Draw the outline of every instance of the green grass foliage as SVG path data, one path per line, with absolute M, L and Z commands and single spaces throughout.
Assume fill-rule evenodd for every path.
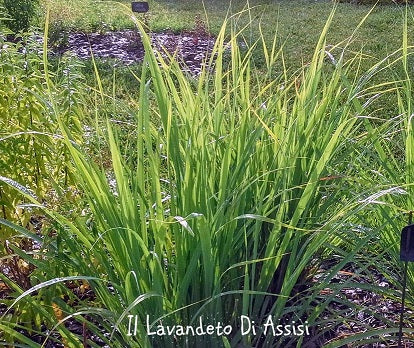
M 0 64 L 1 83 L 0 94 L 0 148 L 1 154 L 0 171 L 2 176 L 27 184 L 41 202 L 51 198 L 51 190 L 61 191 L 60 186 L 69 185 L 70 181 L 66 163 L 67 159 L 65 148 L 57 133 L 58 127 L 49 105 L 45 103 L 46 81 L 44 77 L 43 63 L 40 54 L 42 48 L 37 41 L 27 35 L 16 38 L 17 43 L 7 42 L 1 39 Z M 79 97 L 80 77 L 76 71 L 76 63 L 68 61 L 60 66 L 57 70 L 53 80 L 59 87 L 51 86 L 55 100 L 60 102 L 61 114 L 75 134 L 79 134 L 81 116 L 80 112 L 82 101 Z M 32 215 L 31 210 L 19 207 L 22 197 L 5 185 L 0 183 L 0 196 L 1 218 L 19 221 L 25 226 L 29 223 Z M 0 238 L 2 242 L 11 234 L 2 226 L 2 234 Z
M 135 75 L 138 94 L 128 122 L 117 122 L 115 112 L 103 122 L 96 113 L 95 128 L 102 142 L 101 160 L 79 135 L 87 112 L 78 110 L 82 100 L 79 80 L 59 80 L 48 63 L 45 38 L 43 61 L 17 67 L 0 61 L 4 79 L 0 107 L 9 128 L 1 140 L 2 157 L 23 165 L 11 172 L 12 162 L 2 166 L 2 192 L 18 190 L 35 214 L 46 215 L 51 228 L 44 234 L 28 229 L 25 223 L 2 218 L 0 224 L 14 229 L 19 236 L 34 240 L 40 246 L 28 254 L 14 245 L 13 253 L 34 267 L 27 284 L 20 284 L 1 273 L 0 278 L 13 292 L 5 301 L 8 308 L 0 320 L 1 338 L 8 343 L 39 347 L 38 341 L 61 342 L 73 348 L 86 344 L 98 346 L 85 335 L 72 332 L 64 325 L 76 320 L 110 347 L 229 347 L 246 346 L 269 347 L 299 347 L 310 341 L 318 345 L 335 325 L 347 320 L 329 309 L 332 301 L 343 301 L 348 307 L 363 309 L 339 297 L 345 287 L 364 287 L 395 300 L 399 296 L 398 230 L 393 218 L 412 209 L 413 158 L 412 153 L 412 91 L 409 64 L 408 24 L 404 26 L 401 49 L 367 70 L 362 70 L 363 53 L 347 53 L 347 43 L 332 47 L 326 43 L 335 12 L 330 13 L 309 62 L 293 75 L 286 67 L 283 49 L 275 38 L 270 44 L 262 34 L 254 44 L 241 49 L 239 43 L 246 32 L 235 29 L 235 21 L 226 21 L 219 32 L 212 55 L 197 78 L 182 71 L 177 63 L 154 52 L 140 22 L 136 22 L 147 52 L 139 75 Z M 153 324 L 195 324 L 202 315 L 206 323 L 223 323 L 235 328 L 230 336 L 148 337 L 143 324 L 148 314 Z M 241 335 L 238 325 L 239 315 L 246 315 L 260 324 L 271 314 L 277 320 L 309 322 L 312 337 Z M 81 192 L 83 212 L 74 216 L 36 198 L 39 178 L 49 187 L 62 187 L 64 167 Z M 332 348 L 350 342 L 376 342 L 399 329 L 384 318 L 387 327 L 329 343 Z M 398 116 L 384 119 L 375 116 L 375 101 L 394 93 L 399 107 Z M 96 88 L 90 89 L 95 110 L 115 97 L 106 94 L 96 68 Z M 359 281 L 360 277 L 368 277 L 376 271 L 395 282 L 395 289 L 386 289 Z M 375 75 L 397 66 L 405 75 L 373 86 Z M 337 272 L 351 263 L 359 269 L 346 283 L 331 282 Z M 128 315 L 138 315 L 137 335 L 128 335 Z M 259 46 L 264 60 L 260 71 L 254 66 L 254 53 Z M 330 266 L 315 283 L 311 278 L 328 262 Z M 90 288 L 89 297 L 70 289 Z M 67 94 L 69 81 L 74 81 L 74 93 Z M 25 61 L 15 49 L 13 60 Z M 414 277 L 410 268 L 410 287 Z M 60 197 L 65 192 L 55 188 Z M 412 308 L 412 294 L 407 303 Z

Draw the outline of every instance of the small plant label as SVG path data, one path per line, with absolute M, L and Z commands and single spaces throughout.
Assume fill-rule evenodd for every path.
M 148 2 L 133 2 L 131 3 L 132 7 L 132 11 L 134 12 L 143 13 L 148 12 L 149 8 L 149 6 Z
M 414 262 L 414 223 L 403 228 L 401 235 L 400 254 L 400 259 L 401 261 L 405 261 Z

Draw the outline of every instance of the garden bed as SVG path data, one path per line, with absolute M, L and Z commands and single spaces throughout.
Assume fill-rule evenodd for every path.
M 90 59 L 92 52 L 95 58 L 110 59 L 114 59 L 123 64 L 128 65 L 143 61 L 144 55 L 144 48 L 139 33 L 135 30 L 124 30 L 104 33 L 88 33 L 78 32 L 68 33 L 62 38 L 57 52 L 61 54 L 71 53 L 80 59 Z M 190 71 L 194 74 L 198 74 L 201 70 L 202 65 L 204 61 L 211 53 L 215 42 L 214 38 L 205 34 L 193 33 L 189 32 L 180 34 L 175 34 L 171 32 L 164 32 L 162 33 L 151 33 L 150 35 L 153 47 L 165 57 L 167 56 L 166 51 L 170 55 L 176 54 L 177 58 L 182 64 L 184 69 Z

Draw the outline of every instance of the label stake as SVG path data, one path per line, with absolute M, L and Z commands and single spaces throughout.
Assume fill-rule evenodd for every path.
M 148 2 L 145 2 L 141 1 L 139 2 L 133 2 L 131 3 L 131 7 L 133 12 L 142 13 L 148 12 L 149 8 L 149 6 Z
M 414 262 L 414 226 L 412 223 L 412 218 L 413 212 L 411 211 L 409 212 L 408 223 L 409 225 L 403 228 L 401 235 L 400 254 L 400 260 L 405 262 L 404 263 L 403 286 L 400 315 L 399 330 L 398 348 L 402 348 L 402 334 L 405 305 L 406 289 L 408 266 L 408 262 Z

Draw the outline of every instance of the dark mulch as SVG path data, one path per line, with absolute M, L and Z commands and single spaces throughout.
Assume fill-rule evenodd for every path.
M 336 293 L 329 287 L 321 291 L 320 299 L 334 297 L 320 319 L 328 322 L 322 330 L 327 330 L 328 335 L 321 342 L 325 344 L 370 331 L 385 329 L 397 329 L 399 325 L 401 306 L 400 295 L 392 281 L 386 278 L 372 267 L 362 272 L 355 264 L 350 263 L 335 275 L 330 282 L 339 285 L 343 284 Z M 377 348 L 388 347 L 398 347 L 398 334 L 392 334 L 372 336 L 371 338 L 380 338 L 380 342 L 365 344 L 363 340 L 345 347 Z M 404 327 L 412 327 L 414 316 L 413 311 L 405 309 L 404 316 Z M 403 347 L 414 347 L 414 337 L 405 335 L 403 341 Z M 319 282 L 327 270 L 322 268 L 317 276 L 313 280 L 314 284 Z M 397 297 L 391 298 L 385 295 L 387 289 L 393 289 Z M 369 290 L 372 286 L 384 288 L 384 294 L 377 290 Z M 360 283 L 361 288 L 352 286 L 352 284 Z
M 58 51 L 61 55 L 69 51 L 80 59 L 89 59 L 92 51 L 94 57 L 108 59 L 115 59 L 123 64 L 129 65 L 143 60 L 144 54 L 144 48 L 139 33 L 135 30 L 126 30 L 122 31 L 101 33 L 68 33 L 61 41 Z M 189 33 L 176 34 L 175 33 L 151 33 L 150 36 L 153 47 L 165 57 L 167 56 L 166 52 L 171 55 L 175 54 L 177 59 L 182 65 L 183 69 L 188 71 L 196 75 L 200 72 L 202 65 L 206 58 L 210 56 L 215 42 L 215 39 L 204 33 Z

